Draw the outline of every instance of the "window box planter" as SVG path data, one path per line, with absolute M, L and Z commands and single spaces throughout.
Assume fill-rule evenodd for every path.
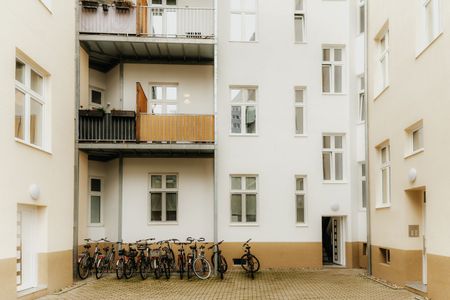
M 112 110 L 111 113 L 112 117 L 122 117 L 131 118 L 135 118 L 136 114 L 134 111 L 130 111 L 116 110 Z
M 124 12 L 128 12 L 133 5 L 134 4 L 130 1 L 114 1 L 114 4 L 117 10 Z
M 82 6 L 83 8 L 88 9 L 97 9 L 99 5 L 99 1 L 97 0 L 81 0 Z
M 91 110 L 79 110 L 79 116 L 82 117 L 86 117 L 101 118 L 104 116 L 105 112 L 103 109 L 93 109 Z

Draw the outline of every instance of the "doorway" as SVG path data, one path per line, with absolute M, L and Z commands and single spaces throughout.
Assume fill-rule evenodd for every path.
M 323 265 L 345 265 L 344 257 L 345 251 L 344 245 L 343 226 L 343 217 L 322 217 L 322 255 Z

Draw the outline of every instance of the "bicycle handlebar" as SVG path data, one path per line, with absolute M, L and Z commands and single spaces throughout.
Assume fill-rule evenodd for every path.
M 244 247 L 245 245 L 249 245 L 248 244 L 251 240 L 251 238 L 245 242 L 242 246 Z
M 223 243 L 225 241 L 223 240 L 219 242 L 214 244 L 207 248 L 210 249 L 211 249 L 217 245 L 217 246 Z

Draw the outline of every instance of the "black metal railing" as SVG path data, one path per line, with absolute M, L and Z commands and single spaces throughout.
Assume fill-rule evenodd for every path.
M 131 111 L 123 111 L 108 113 L 104 113 L 103 111 L 87 110 L 79 110 L 79 136 L 78 138 L 79 142 L 127 142 L 136 141 L 136 123 L 135 112 Z

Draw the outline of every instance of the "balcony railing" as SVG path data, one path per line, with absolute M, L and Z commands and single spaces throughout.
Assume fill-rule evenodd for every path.
M 134 112 L 104 113 L 100 111 L 79 110 L 79 142 L 127 142 L 136 141 L 136 120 Z
M 80 33 L 103 34 L 130 35 L 138 35 L 146 37 L 175 38 L 206 39 L 210 39 L 214 37 L 214 8 L 197 8 L 170 6 L 134 6 L 127 10 L 119 9 L 112 7 L 105 11 L 101 7 L 95 8 L 81 8 L 80 19 Z

